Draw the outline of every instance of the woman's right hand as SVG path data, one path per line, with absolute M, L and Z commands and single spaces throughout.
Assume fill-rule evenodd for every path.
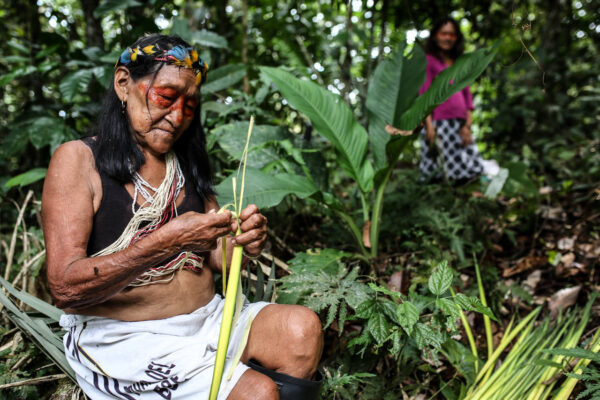
M 181 251 L 205 252 L 215 249 L 217 245 L 217 239 L 226 235 L 232 232 L 231 223 L 231 212 L 225 211 L 219 214 L 212 212 L 207 213 L 187 212 L 172 220 L 164 226 L 167 235 L 169 235 L 170 242 Z
M 435 128 L 432 126 L 426 128 L 426 133 L 425 138 L 426 142 L 430 145 L 433 143 L 435 138 L 436 132 Z

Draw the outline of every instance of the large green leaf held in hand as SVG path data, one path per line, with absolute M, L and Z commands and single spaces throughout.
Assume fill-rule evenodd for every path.
M 272 207 L 280 203 L 284 196 L 290 194 L 294 194 L 300 198 L 305 198 L 315 193 L 317 189 L 311 181 L 299 175 L 286 174 L 270 175 L 259 170 L 248 167 L 246 170 L 244 196 L 244 208 L 249 204 L 255 204 L 260 208 Z M 219 184 L 216 188 L 219 204 L 233 203 L 233 197 L 232 178 L 237 175 L 234 173 Z M 239 177 L 238 182 L 240 181 L 241 177 Z
M 319 86 L 312 82 L 298 79 L 289 73 L 279 69 L 267 67 L 260 67 L 261 72 L 276 85 L 285 99 L 295 108 L 309 117 L 315 129 L 332 143 L 338 156 L 339 163 L 345 170 L 358 184 L 361 190 L 366 193 L 372 191 L 374 170 L 372 165 L 366 157 L 368 141 L 368 134 L 355 118 L 351 110 L 340 97 Z
M 445 69 L 437 76 L 434 79 L 430 87 L 423 95 L 418 97 L 410 108 L 401 116 L 398 127 L 401 129 L 411 130 L 416 128 L 426 116 L 430 114 L 436 107 L 444 102 L 451 96 L 474 82 L 477 77 L 482 73 L 494 57 L 499 47 L 500 41 L 490 48 L 480 49 L 474 52 L 463 55 L 456 60 L 452 66 Z
M 404 55 L 405 43 L 402 43 L 390 59 L 383 60 L 377 67 L 369 86 L 366 104 L 369 115 L 369 128 L 370 144 L 374 159 L 376 171 L 382 168 L 387 164 L 385 149 L 391 137 L 385 130 L 386 124 L 402 129 L 400 122 L 402 114 L 407 111 L 418 95 L 419 89 L 425 81 L 426 69 L 426 57 L 420 46 L 415 46 L 409 54 Z

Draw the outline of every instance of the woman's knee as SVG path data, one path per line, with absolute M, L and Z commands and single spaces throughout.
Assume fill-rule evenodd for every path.
M 242 376 L 226 400 L 278 400 L 280 399 L 278 387 L 273 380 L 265 375 L 253 370 L 249 369 Z
M 316 364 L 320 357 L 323 345 L 323 337 L 322 326 L 318 315 L 308 308 L 301 306 L 292 306 L 295 308 L 288 314 L 287 325 L 289 343 L 294 349 L 293 353 L 299 357 L 309 359 Z

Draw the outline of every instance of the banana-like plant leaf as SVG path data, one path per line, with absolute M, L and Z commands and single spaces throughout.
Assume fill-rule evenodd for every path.
M 409 55 L 404 55 L 405 43 L 402 43 L 392 57 L 381 62 L 375 71 L 369 87 L 366 104 L 369 115 L 369 126 L 370 146 L 374 157 L 376 170 L 384 168 L 387 163 L 385 150 L 391 136 L 385 129 L 387 124 L 397 128 L 401 115 L 405 112 L 417 97 L 419 89 L 425 80 L 426 62 L 424 53 L 420 46 L 415 46 Z
M 225 89 L 239 82 L 246 74 L 246 67 L 242 64 L 230 64 L 211 71 L 208 73 L 207 82 L 201 86 L 201 93 L 204 94 L 215 92 Z
M 59 84 L 59 88 L 64 97 L 66 101 L 72 101 L 74 97 L 78 94 L 86 91 L 91 81 L 93 74 L 93 69 L 81 69 L 67 75 Z
M 482 73 L 494 57 L 499 48 L 500 41 L 490 48 L 480 49 L 474 52 L 463 55 L 456 60 L 452 66 L 445 69 L 437 76 L 433 80 L 431 85 L 427 91 L 421 96 L 416 99 L 413 104 L 401 117 L 397 127 L 404 130 L 412 130 L 416 128 L 426 116 L 430 114 L 436 107 L 444 102 L 451 96 L 474 82 L 477 77 Z
M 374 172 L 372 164 L 366 157 L 368 141 L 368 135 L 364 128 L 360 125 L 347 105 L 340 97 L 319 86 L 312 82 L 300 80 L 291 74 L 280 69 L 267 67 L 259 67 L 262 73 L 277 86 L 284 98 L 295 108 L 309 117 L 315 129 L 332 143 L 338 155 L 338 160 L 340 164 L 346 171 L 358 184 L 362 192 L 367 193 L 372 190 Z
M 227 48 L 227 42 L 225 38 L 217 34 L 217 33 L 205 30 L 199 30 L 191 33 L 191 39 L 192 43 L 204 47 L 211 47 L 225 49 Z
M 252 133 L 252 139 L 247 161 L 249 167 L 260 169 L 271 163 L 278 162 L 280 158 L 279 154 L 272 148 L 264 146 L 270 142 L 280 142 L 286 140 L 290 141 L 294 139 L 292 135 L 283 128 L 269 125 L 254 125 Z M 240 160 L 245 147 L 245 142 L 248 130 L 249 122 L 236 122 L 231 124 L 222 125 L 211 132 L 211 136 L 215 136 L 221 148 L 227 152 L 234 159 Z
M 141 5 L 141 3 L 135 0 L 105 0 L 94 10 L 93 14 L 95 18 L 99 18 L 111 12 L 122 10 L 132 7 Z
M 275 206 L 281 202 L 284 196 L 290 194 L 294 194 L 300 198 L 305 198 L 312 195 L 318 190 L 312 182 L 308 179 L 298 175 L 286 174 L 270 175 L 259 170 L 247 167 L 246 171 L 244 195 L 244 207 L 250 204 L 255 204 L 260 208 L 266 208 Z M 215 187 L 218 194 L 218 200 L 220 204 L 233 203 L 233 195 L 232 178 L 237 175 L 234 173 Z
M 8 180 L 5 184 L 5 188 L 10 188 L 17 185 L 21 187 L 25 186 L 38 181 L 38 180 L 42 179 L 46 176 L 47 170 L 46 168 L 35 168 L 23 173 L 18 175 Z

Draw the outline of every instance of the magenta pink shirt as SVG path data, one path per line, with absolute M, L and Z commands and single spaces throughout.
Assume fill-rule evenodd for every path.
M 432 115 L 433 120 L 440 120 L 458 118 L 466 119 L 467 110 L 473 110 L 473 104 L 472 95 L 468 86 L 454 94 L 447 100 L 436 108 L 434 110 Z M 421 95 L 429 88 L 433 80 L 443 69 L 447 68 L 447 66 L 443 61 L 432 55 L 427 54 L 426 80 L 422 87 L 420 88 L 419 93 Z

